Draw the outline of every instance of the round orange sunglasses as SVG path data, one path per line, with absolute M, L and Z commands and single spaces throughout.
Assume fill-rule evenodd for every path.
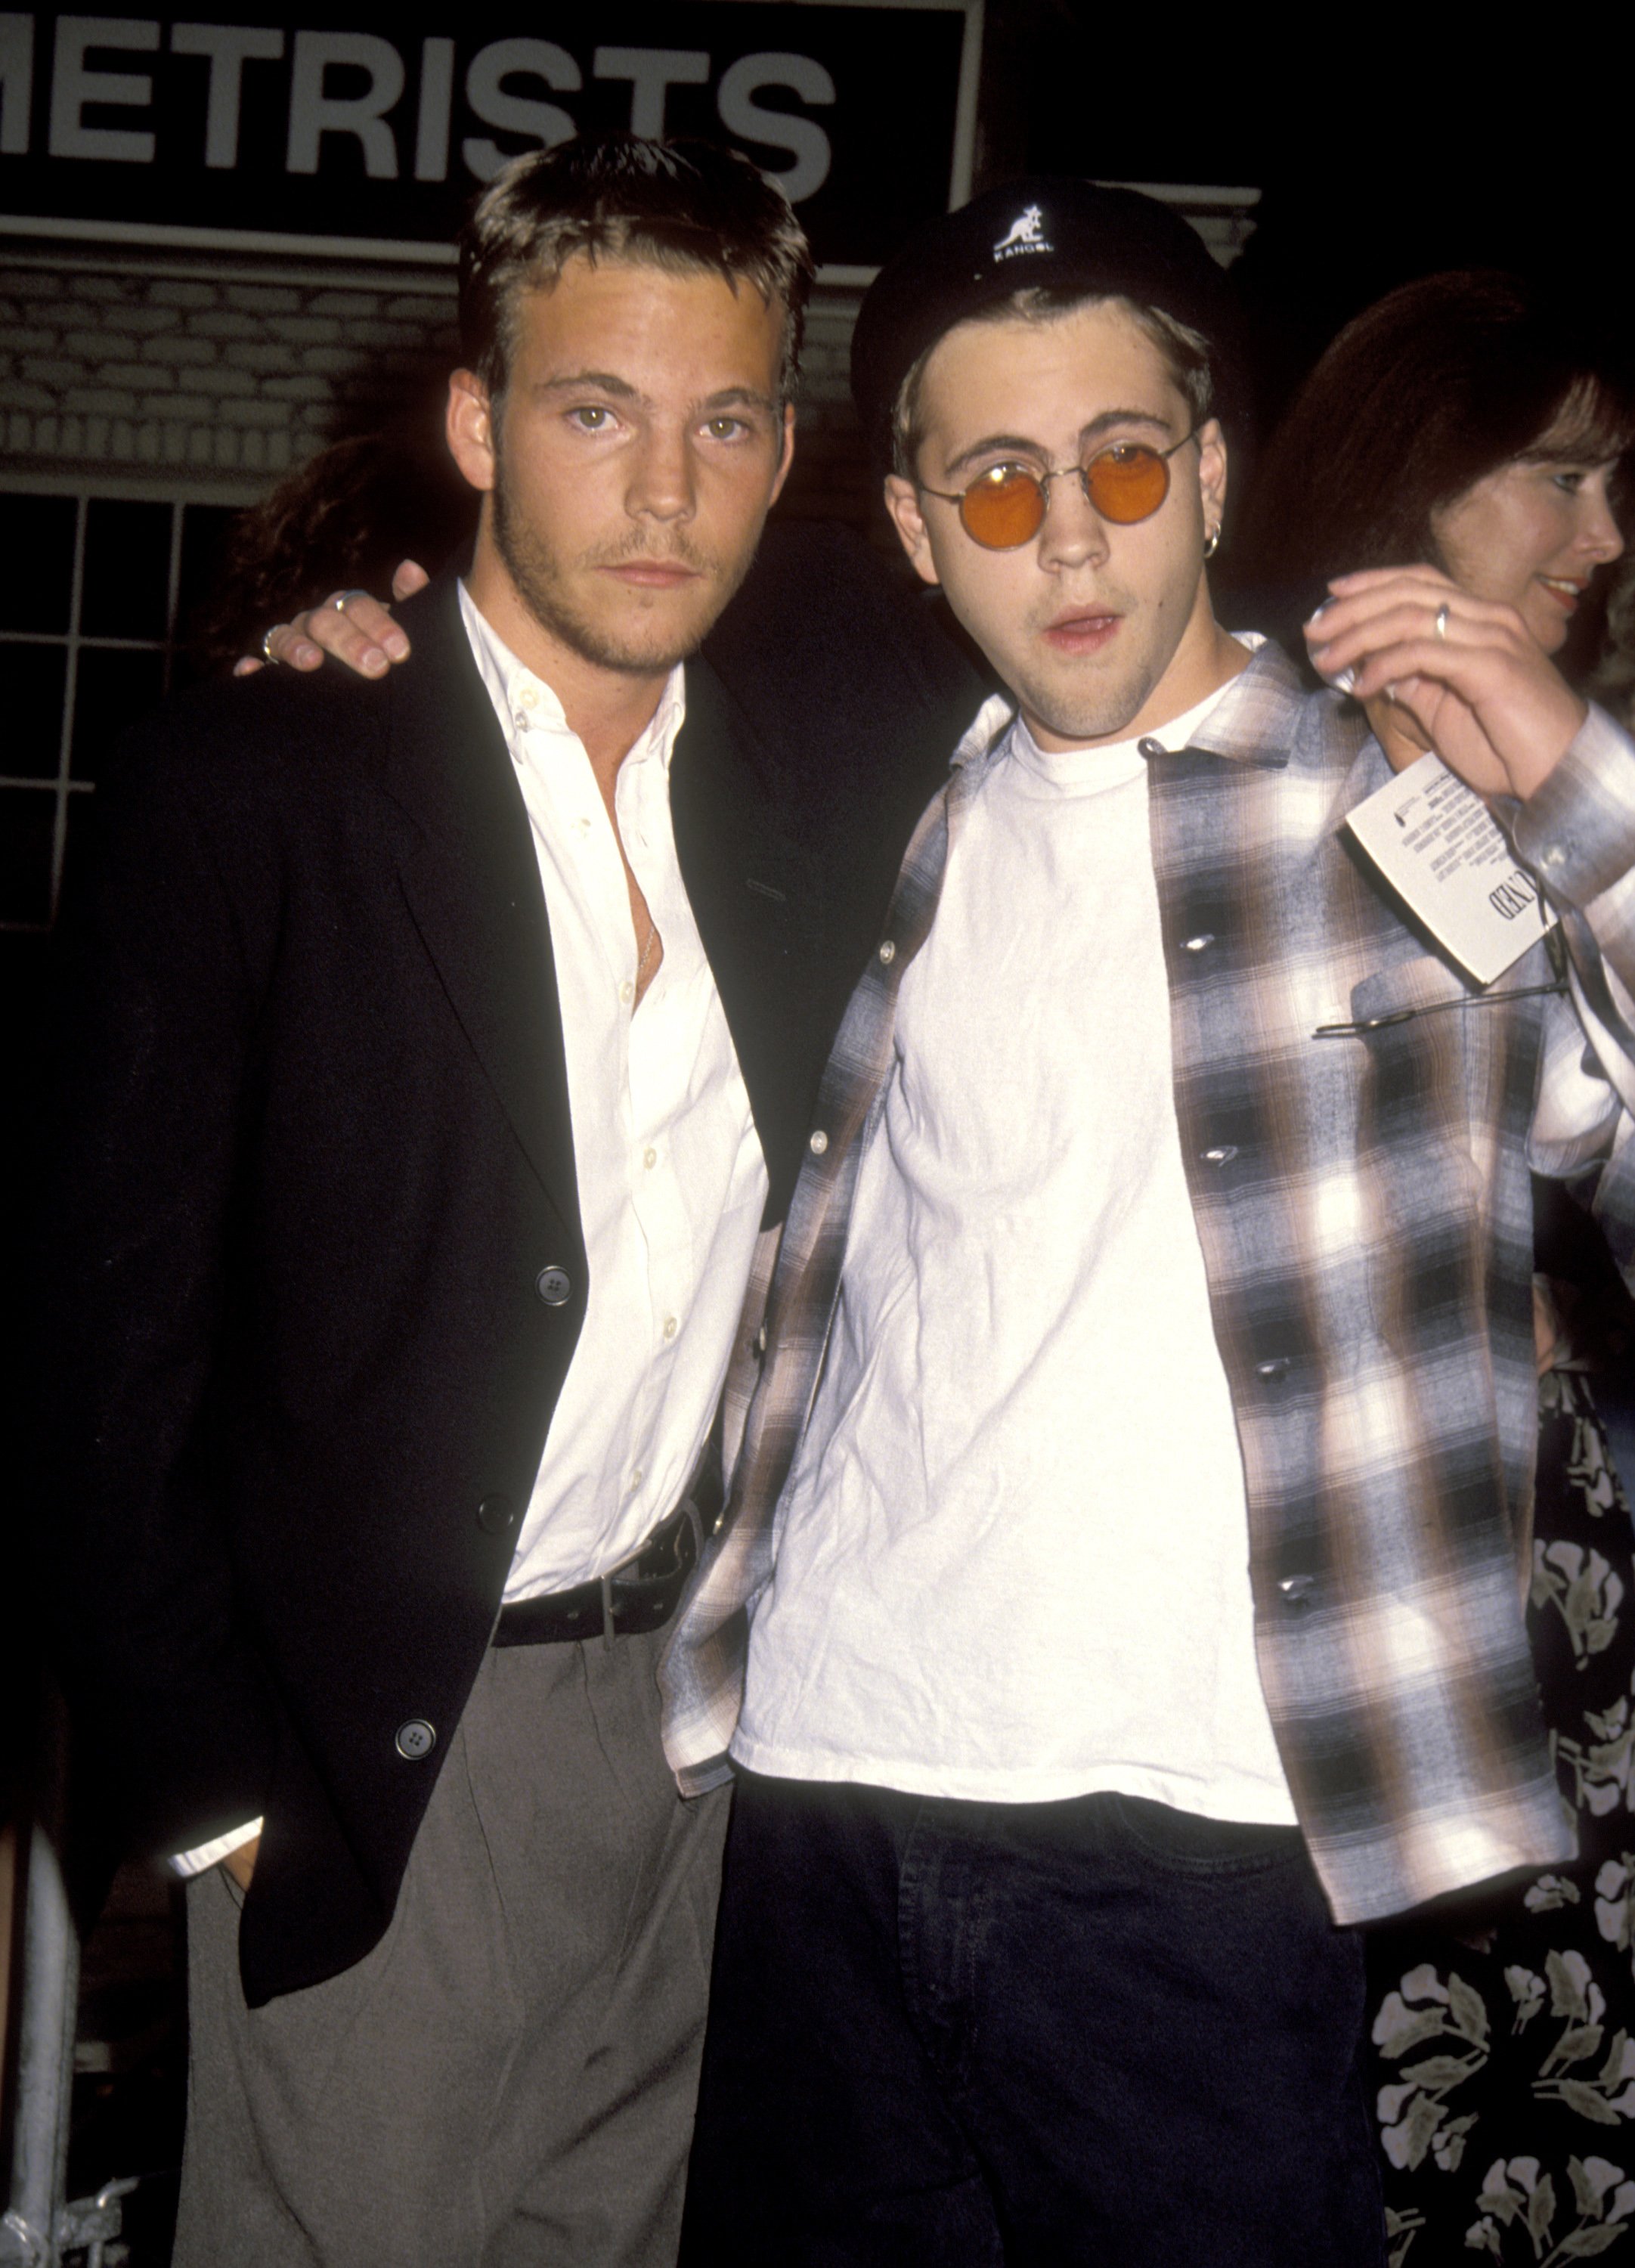
M 1196 437 L 1196 428 L 1170 447 L 1161 451 L 1144 443 L 1120 440 L 1096 453 L 1086 462 L 1036 475 L 1015 462 L 1000 462 L 983 470 L 961 492 L 940 491 L 918 485 L 919 492 L 956 504 L 966 532 L 983 548 L 998 550 L 1018 548 L 1035 537 L 1045 519 L 1050 482 L 1064 477 L 1077 476 L 1087 501 L 1101 518 L 1118 525 L 1134 525 L 1153 515 L 1164 503 L 1170 488 L 1169 459 Z

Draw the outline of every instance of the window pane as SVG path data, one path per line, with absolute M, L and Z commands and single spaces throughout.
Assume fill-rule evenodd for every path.
M 0 791 L 0 921 L 43 924 L 49 918 L 51 851 L 57 797 L 54 791 L 14 789 Z
M 158 652 L 82 647 L 79 652 L 70 768 L 73 777 L 94 781 L 110 777 L 114 750 L 122 733 L 158 705 L 163 692 L 163 655 Z
M 0 629 L 65 634 L 69 628 L 76 509 L 74 497 L 0 493 Z
M 173 506 L 166 503 L 143 503 L 93 498 L 89 504 L 80 627 L 83 635 L 161 640 L 166 635 Z
M 58 771 L 67 648 L 10 643 L 0 645 L 0 712 L 5 718 L 5 731 L 0 743 L 0 772 L 11 777 L 55 778 Z

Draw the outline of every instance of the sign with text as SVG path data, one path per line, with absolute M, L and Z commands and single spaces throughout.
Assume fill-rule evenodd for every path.
M 980 0 L 770 4 L 770 0 L 608 0 L 588 32 L 584 13 L 450 9 L 440 25 L 433 6 L 408 32 L 401 11 L 365 3 L 318 22 L 226 7 L 203 20 L 0 11 L 0 217 L 80 234 L 87 223 L 164 240 L 317 239 L 339 250 L 360 244 L 447 246 L 472 195 L 514 152 L 604 129 L 728 139 L 786 188 L 825 266 L 876 267 L 912 225 L 968 194 Z

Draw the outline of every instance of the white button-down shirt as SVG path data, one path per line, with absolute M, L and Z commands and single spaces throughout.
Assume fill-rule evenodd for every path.
M 622 762 L 615 785 L 616 836 L 586 751 L 553 692 L 499 640 L 461 585 L 460 605 L 475 658 L 503 728 L 528 814 L 545 896 L 563 1035 L 579 1209 L 589 1267 L 588 1311 L 553 1419 L 504 1596 L 509 1602 L 562 1589 L 606 1572 L 633 1550 L 678 1502 L 703 1449 L 722 1382 L 768 1188 L 763 1159 L 725 1019 L 681 877 L 669 807 L 669 764 L 684 712 L 683 670 L 673 670 L 652 718 Z M 638 959 L 620 841 L 657 928 L 663 957 L 637 1008 Z

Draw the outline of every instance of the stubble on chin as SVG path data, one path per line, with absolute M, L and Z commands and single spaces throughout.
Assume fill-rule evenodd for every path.
M 1142 633 L 1152 635 L 1145 612 L 1123 586 L 1104 580 L 1093 593 L 1053 591 L 1036 603 L 1015 659 L 1018 672 L 1011 685 L 1024 711 L 1064 741 L 1078 743 L 1123 738 L 1131 723 L 1144 707 L 1166 664 L 1156 656 L 1131 650 Z M 1107 609 L 1122 618 L 1115 645 L 1096 657 L 1074 659 L 1051 651 L 1044 635 L 1073 598 Z
M 565 563 L 521 517 L 512 512 L 504 482 L 497 482 L 493 494 L 493 532 L 496 549 L 527 610 L 548 634 L 594 666 L 639 674 L 670 669 L 696 651 L 747 574 L 753 551 L 729 574 L 717 558 L 693 546 L 681 530 L 649 534 L 636 527 L 619 542 L 600 546 Z M 687 629 L 663 620 L 607 622 L 596 619 L 573 602 L 572 578 L 639 557 L 675 563 L 700 576 L 707 587 L 708 602 L 692 615 Z
M 1064 683 L 1061 679 L 1029 673 L 1033 681 L 1015 687 L 1024 711 L 1064 741 L 1085 743 L 1121 739 L 1146 703 L 1157 681 L 1158 672 L 1147 666 L 1131 674 L 1121 673 L 1116 681 L 1091 680 Z

